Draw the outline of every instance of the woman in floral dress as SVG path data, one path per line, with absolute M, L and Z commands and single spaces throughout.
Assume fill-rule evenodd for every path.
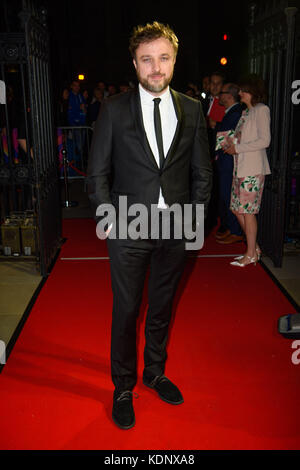
M 244 267 L 257 261 L 260 256 L 260 249 L 257 244 L 257 220 L 256 216 L 259 212 L 264 184 L 265 175 L 270 174 L 270 169 L 266 152 L 271 140 L 270 131 L 270 110 L 263 102 L 265 99 L 264 82 L 259 77 L 252 75 L 240 84 L 240 93 L 241 102 L 245 104 L 247 108 L 243 113 L 235 131 L 235 144 L 232 140 L 232 144 L 223 151 L 234 156 L 234 164 L 232 188 L 231 203 L 230 208 L 236 216 L 246 236 L 247 246 L 247 250 L 245 254 L 231 263 L 234 266 Z

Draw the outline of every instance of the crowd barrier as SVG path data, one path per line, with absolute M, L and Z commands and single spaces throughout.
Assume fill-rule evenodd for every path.
M 93 128 L 88 126 L 79 126 L 75 127 L 69 126 L 57 127 L 57 141 L 60 178 L 64 180 L 66 176 L 68 179 L 83 178 L 86 176 L 88 158 L 92 136 Z
M 8 138 L 6 128 L 0 128 L 0 220 L 2 221 L 9 216 L 11 212 L 17 211 L 34 210 L 34 204 L 34 151 L 31 160 L 19 145 L 17 128 L 12 128 Z M 57 136 L 57 153 L 59 172 L 59 177 L 63 182 L 65 189 L 65 196 L 66 200 L 64 206 L 68 206 L 68 181 L 72 180 L 81 179 L 85 181 L 89 151 L 93 132 L 93 128 L 88 126 L 73 127 L 71 126 L 64 126 L 56 128 Z
M 66 208 L 77 205 L 78 202 L 70 201 L 69 194 L 69 180 L 79 179 L 83 179 L 86 177 L 88 158 L 92 135 L 93 128 L 86 126 L 79 126 L 75 127 L 69 126 L 57 127 L 57 136 L 58 154 L 60 179 L 64 181 L 64 187 L 65 199 L 62 206 Z

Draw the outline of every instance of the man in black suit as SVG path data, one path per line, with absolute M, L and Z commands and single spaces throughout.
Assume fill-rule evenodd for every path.
M 222 107 L 219 104 L 219 95 L 226 77 L 220 72 L 216 71 L 209 75 L 209 92 L 207 95 L 203 109 L 205 113 L 207 124 L 208 140 L 210 153 L 212 161 L 213 175 L 213 184 L 211 197 L 208 209 L 208 215 L 206 221 L 206 231 L 207 235 L 217 224 L 218 220 L 218 214 L 218 172 L 217 172 L 214 160 L 215 156 L 216 134 L 216 126 L 217 122 L 213 113 L 214 120 L 211 116 L 212 107 L 216 99 L 217 107 L 223 111 Z
M 216 242 L 223 244 L 229 244 L 239 242 L 243 240 L 242 231 L 237 219 L 230 209 L 231 191 L 233 172 L 233 156 L 226 153 L 222 150 L 216 151 L 216 167 L 218 174 L 218 181 L 219 189 L 218 193 L 219 201 L 219 205 L 220 226 L 216 234 Z M 239 102 L 239 88 L 236 84 L 230 83 L 224 84 L 220 93 L 220 102 L 225 108 L 225 115 L 221 123 L 217 123 L 216 128 L 216 132 L 235 130 L 242 113 L 242 108 Z
M 171 230 L 171 239 L 164 239 L 160 227 L 158 239 L 151 235 L 134 239 L 128 237 L 110 238 L 110 230 L 118 232 L 121 226 L 120 196 L 127 196 L 128 206 L 139 203 L 151 211 L 151 206 L 159 208 L 162 212 L 174 204 L 208 204 L 211 188 L 211 166 L 208 149 L 206 127 L 200 102 L 192 99 L 169 88 L 173 73 L 178 46 L 178 41 L 173 31 L 167 26 L 154 22 L 134 29 L 130 42 L 130 49 L 139 82 L 138 88 L 106 100 L 101 109 L 95 128 L 88 169 L 90 199 L 95 208 L 104 204 L 113 204 L 119 216 L 117 222 L 108 220 L 106 231 L 110 260 L 113 297 L 113 309 L 111 347 L 111 365 L 112 379 L 115 386 L 112 417 L 115 423 L 122 429 L 129 429 L 136 423 L 132 401 L 133 389 L 137 381 L 136 360 L 136 321 L 139 311 L 146 274 L 150 267 L 148 290 L 148 310 L 146 318 L 143 383 L 156 391 L 161 399 L 172 404 L 180 404 L 184 400 L 178 388 L 164 376 L 167 337 L 174 295 L 184 266 L 185 254 L 185 240 L 176 238 Z

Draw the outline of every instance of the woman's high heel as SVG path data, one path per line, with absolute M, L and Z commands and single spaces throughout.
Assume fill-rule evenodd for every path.
M 256 263 L 258 259 L 258 257 L 251 257 L 247 255 L 246 258 L 248 258 L 250 262 L 242 263 L 238 260 L 234 261 L 230 263 L 233 266 L 244 267 L 249 265 L 252 264 L 256 265 Z
M 260 248 L 256 247 L 257 262 L 258 261 L 260 261 L 261 256 L 261 252 Z M 238 260 L 242 259 L 245 255 L 240 255 L 236 257 L 235 256 L 234 260 Z

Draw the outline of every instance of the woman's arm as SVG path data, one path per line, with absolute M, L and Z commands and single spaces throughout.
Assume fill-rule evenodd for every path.
M 270 125 L 270 111 L 267 106 L 263 106 L 258 109 L 256 116 L 256 122 L 257 128 L 258 138 L 252 141 L 240 143 L 235 145 L 235 149 L 237 154 L 245 152 L 250 152 L 268 148 L 271 140 Z

